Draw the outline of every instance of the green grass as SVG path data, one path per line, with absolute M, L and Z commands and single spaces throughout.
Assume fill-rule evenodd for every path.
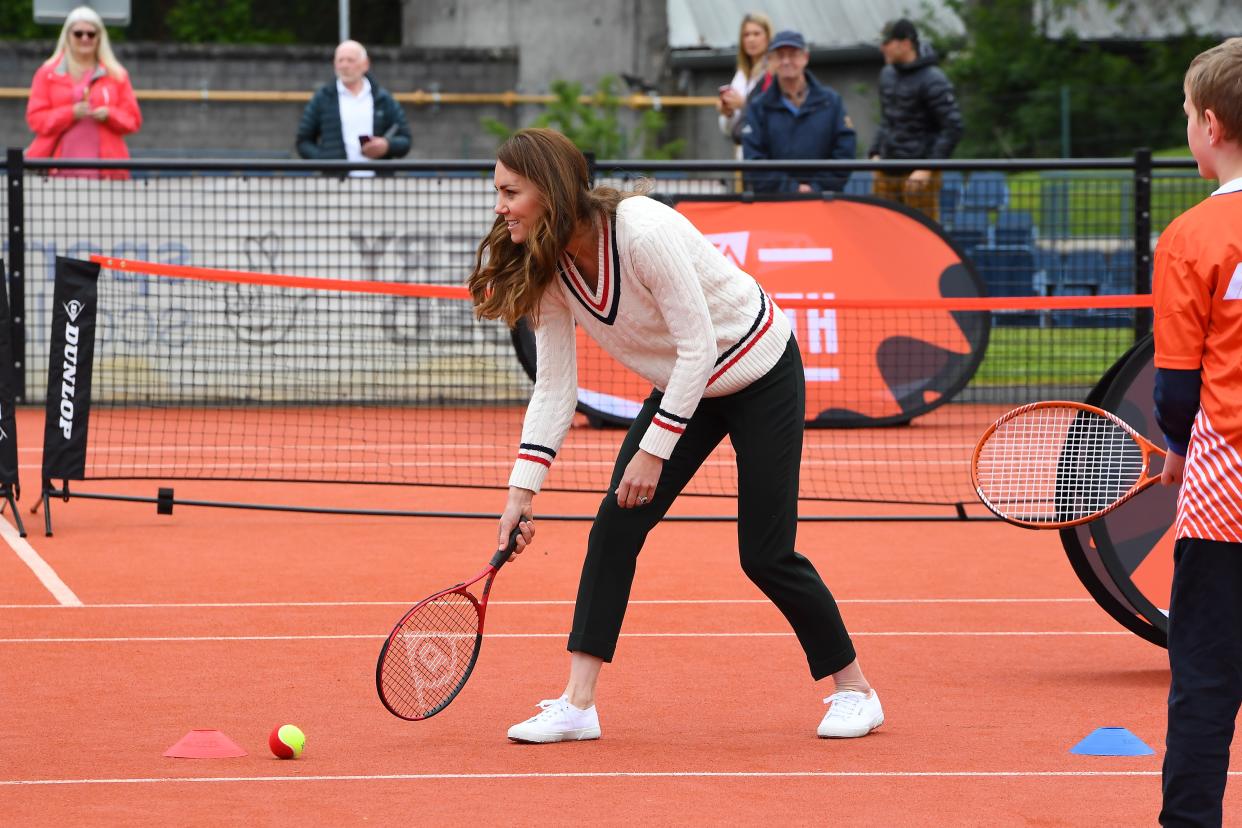
M 985 356 L 973 380 L 973 386 L 1058 385 L 1093 386 L 1133 342 L 1133 328 L 1036 328 L 1002 327 L 993 328 Z
M 1133 221 L 1133 176 L 1127 172 L 1107 171 L 1036 172 L 1017 173 L 1008 176 L 1010 195 L 1009 209 L 1030 211 L 1041 230 L 1041 238 L 1072 237 L 1094 238 L 1107 237 L 1130 238 Z M 1152 229 L 1158 233 L 1174 218 L 1207 196 L 1216 185 L 1200 178 L 1195 170 L 1155 170 L 1152 184 Z M 1166 150 L 1154 154 L 1158 157 L 1186 157 L 1189 151 Z M 1059 206 L 1052 201 L 1058 197 L 1062 202 Z

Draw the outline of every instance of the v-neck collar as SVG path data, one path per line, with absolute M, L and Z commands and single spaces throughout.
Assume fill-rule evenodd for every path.
M 605 218 L 601 216 L 595 220 L 598 239 L 597 248 L 597 278 L 595 288 L 591 288 L 576 267 L 571 256 L 566 252 L 562 254 L 560 265 L 561 277 L 572 295 L 595 317 L 610 326 L 615 320 L 619 299 L 619 259 L 615 242 L 615 217 Z

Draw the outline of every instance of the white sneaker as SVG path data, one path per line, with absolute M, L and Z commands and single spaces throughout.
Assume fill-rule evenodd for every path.
M 818 726 L 817 732 L 820 738 L 853 738 L 865 736 L 884 723 L 884 715 L 878 695 L 873 689 L 869 695 L 854 690 L 846 690 L 835 693 L 823 700 L 831 706 Z
M 566 741 L 599 739 L 601 734 L 596 707 L 592 706 L 585 710 L 573 706 L 565 695 L 558 699 L 539 701 L 540 713 L 529 719 L 513 726 L 508 731 L 508 738 L 516 742 L 533 743 L 549 743 Z

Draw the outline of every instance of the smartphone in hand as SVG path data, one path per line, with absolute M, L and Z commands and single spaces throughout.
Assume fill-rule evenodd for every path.
M 369 135 L 359 135 L 359 141 L 360 145 L 365 145 L 372 140 L 373 140 L 373 136 Z

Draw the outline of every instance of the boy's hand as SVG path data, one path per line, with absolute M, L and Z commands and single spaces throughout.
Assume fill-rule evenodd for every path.
M 1162 485 L 1169 486 L 1177 486 L 1181 484 L 1185 461 L 1185 457 L 1171 451 L 1166 454 L 1160 480 Z

